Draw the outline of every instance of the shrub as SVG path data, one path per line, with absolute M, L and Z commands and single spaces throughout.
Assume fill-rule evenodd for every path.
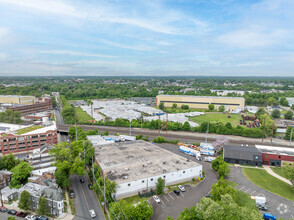
M 214 106 L 215 107 L 213 104 L 209 104 L 208 107 L 210 111 L 214 110 Z

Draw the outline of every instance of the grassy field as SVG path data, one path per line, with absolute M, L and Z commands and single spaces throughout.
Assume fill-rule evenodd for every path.
M 32 127 L 28 127 L 20 129 L 16 131 L 16 134 L 19 135 L 32 131 L 42 128 L 42 126 L 30 126 Z
M 251 208 L 249 209 L 254 209 L 258 210 L 257 206 L 256 205 L 255 200 L 252 200 L 250 197 L 250 195 L 242 191 L 238 190 L 236 190 L 236 203 L 241 206 Z
M 281 176 L 287 179 L 287 178 L 282 171 L 282 168 L 280 167 L 269 167 L 273 170 L 272 171 Z
M 235 127 L 240 124 L 239 123 L 242 118 L 241 115 L 237 114 L 231 114 L 231 118 L 228 118 L 228 114 L 218 113 L 208 113 L 208 112 L 203 115 L 198 116 L 194 117 L 190 117 L 190 120 L 195 122 L 199 124 L 204 123 L 202 122 L 207 122 L 214 123 L 221 122 L 225 124 L 228 122 L 230 122 L 234 128 Z
M 82 122 L 91 121 L 91 119 L 92 119 L 90 115 L 89 115 L 79 107 L 75 109 L 77 110 L 76 111 L 77 121 Z
M 278 195 L 279 195 L 287 199 L 294 201 L 294 188 L 288 184 L 274 177 L 267 173 L 267 171 L 260 169 L 246 168 L 242 168 L 244 175 L 252 182 L 258 186 Z

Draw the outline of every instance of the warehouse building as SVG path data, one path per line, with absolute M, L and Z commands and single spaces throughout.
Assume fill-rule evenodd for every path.
M 30 152 L 41 147 L 46 144 L 57 144 L 57 130 L 55 122 L 51 122 L 53 123 L 49 126 L 40 126 L 28 125 L 30 126 L 18 125 L 12 124 L 0 123 L 0 155 L 12 153 L 13 154 L 24 152 Z
M 231 111 L 239 111 L 237 110 L 243 111 L 245 107 L 245 99 L 242 97 L 229 97 L 207 96 L 195 96 L 173 95 L 158 95 L 156 98 L 156 106 L 159 106 L 160 102 L 164 103 L 165 107 L 171 107 L 175 103 L 179 108 L 183 105 L 188 105 L 190 109 L 191 108 L 198 109 L 208 109 L 208 105 L 211 104 L 215 105 L 215 109 L 218 109 L 221 105 L 225 106 L 225 109 Z
M 262 156 L 263 164 L 273 166 L 282 166 L 283 164 L 283 162 L 294 162 L 294 149 L 292 148 L 280 147 L 268 146 L 260 145 L 256 145 L 256 147 L 262 154 Z
M 0 95 L 0 103 L 10 104 L 14 104 L 29 105 L 34 104 L 35 97 L 33 96 L 28 96 L 12 95 Z
M 223 157 L 225 162 L 230 163 L 245 165 L 260 166 L 262 166 L 262 154 L 256 147 L 244 146 L 225 146 L 223 152 Z
M 161 177 L 165 182 L 165 186 L 187 181 L 202 175 L 202 165 L 168 151 L 148 142 L 140 140 L 136 141 L 120 142 L 111 144 L 96 146 L 95 149 L 95 158 L 102 170 L 103 174 L 107 176 L 111 181 L 115 181 L 118 185 L 116 195 L 117 199 L 123 198 L 138 194 L 138 192 L 141 192 L 156 188 L 157 179 Z

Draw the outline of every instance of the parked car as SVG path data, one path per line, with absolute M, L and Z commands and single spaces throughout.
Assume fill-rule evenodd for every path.
M 179 190 L 183 192 L 185 192 L 185 187 L 181 185 L 178 185 Z
M 70 196 L 71 198 L 75 198 L 75 195 L 74 190 L 71 189 L 69 192 L 70 192 Z
M 17 211 L 16 216 L 24 218 L 26 217 L 26 213 L 22 212 L 18 212 Z
M 97 217 L 96 216 L 96 214 L 94 210 L 89 210 L 90 216 L 93 218 Z
M 208 194 L 204 197 L 209 198 L 212 196 L 209 194 Z
M 172 191 L 178 196 L 180 195 L 180 191 L 175 189 L 175 190 Z
M 17 211 L 12 209 L 13 210 L 8 210 L 8 212 L 7 213 L 12 215 L 16 215 Z
M 44 216 L 40 216 L 36 219 L 39 220 L 48 220 L 50 219 Z
M 91 189 L 92 189 L 92 184 L 88 184 L 88 188 Z
M 3 206 L 1 207 L 0 208 L 0 212 L 7 212 L 9 210 Z
M 153 199 L 154 199 L 156 203 L 160 203 L 162 201 L 159 199 L 160 198 L 155 195 L 153 197 Z
M 85 181 L 85 180 L 82 176 L 80 179 L 81 184 L 82 183 L 86 182 Z
M 259 210 L 264 211 L 268 211 L 268 206 L 263 204 L 262 206 L 262 204 L 258 206 Z
M 37 220 L 38 217 L 35 215 L 29 215 L 24 218 L 27 220 Z
M 264 219 L 267 220 L 276 220 L 277 218 L 273 215 L 268 213 L 264 213 L 263 216 Z

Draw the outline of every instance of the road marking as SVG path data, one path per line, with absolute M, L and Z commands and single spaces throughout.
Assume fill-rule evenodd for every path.
M 181 192 L 180 195 L 184 197 L 184 196 Z
M 245 191 L 244 192 L 246 193 L 251 189 L 249 188 Z
M 174 201 L 174 198 L 168 193 L 168 194 Z
M 250 193 L 250 195 L 252 195 L 257 191 L 252 191 L 254 192 Z
M 150 202 L 149 201 L 148 199 L 147 201 L 150 206 L 152 206 Z
M 256 196 L 263 195 L 261 196 L 265 197 L 264 194 L 260 193 Z
M 84 188 L 82 186 L 82 191 L 85 199 L 88 210 L 90 210 L 87 199 L 86 198 L 85 191 L 84 193 Z M 91 219 L 92 219 L 92 218 L 91 217 Z
M 239 189 L 240 190 L 241 190 L 246 187 L 244 186 Z
M 163 195 L 163 196 L 169 203 L 169 200 Z
M 165 203 L 164 203 L 162 199 L 161 201 L 164 207 L 166 207 Z

